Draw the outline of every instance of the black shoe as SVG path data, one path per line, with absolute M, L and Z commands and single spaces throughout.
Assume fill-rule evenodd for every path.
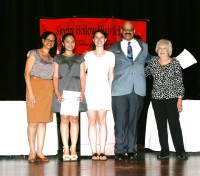
M 116 153 L 118 154 L 115 154 L 115 160 L 125 160 L 125 155 L 120 153 Z
M 160 153 L 162 154 L 157 155 L 157 159 L 161 160 L 169 158 L 169 154 L 164 154 Z
M 187 157 L 186 153 L 179 153 L 178 152 L 177 157 L 182 160 L 187 160 L 188 159 L 188 155 Z
M 135 160 L 137 155 L 137 153 L 128 153 L 128 157 L 127 155 L 128 160 Z

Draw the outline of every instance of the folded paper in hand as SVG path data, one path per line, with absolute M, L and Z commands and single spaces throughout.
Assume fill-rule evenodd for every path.
M 184 69 L 191 66 L 192 65 L 198 62 L 196 60 L 194 57 L 190 52 L 185 49 L 181 52 L 183 53 L 181 53 L 176 57 L 178 61 L 179 61 L 182 68 Z
M 80 101 L 78 99 L 79 95 L 80 97 L 80 92 L 70 91 L 65 91 L 64 89 L 62 96 L 64 99 L 61 104 L 61 108 L 60 113 L 61 115 L 65 115 L 78 116 L 79 110 L 79 105 Z

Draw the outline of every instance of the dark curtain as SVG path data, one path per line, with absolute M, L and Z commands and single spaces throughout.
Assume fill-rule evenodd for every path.
M 154 49 L 157 41 L 162 38 L 166 38 L 172 41 L 173 49 L 173 56 L 177 56 L 185 48 L 192 53 L 199 62 L 200 56 L 199 45 L 200 17 L 199 13 L 200 7 L 200 0 L 130 0 L 126 1 L 112 0 L 78 0 L 74 1 L 62 0 L 3 0 L 0 7 L 1 17 L 1 65 L 0 73 L 1 77 L 0 96 L 0 101 L 9 100 L 25 100 L 25 92 L 24 69 L 27 53 L 31 48 L 36 48 L 39 36 L 39 18 L 50 17 L 54 18 L 67 17 L 112 17 L 124 19 L 149 19 L 147 33 L 147 42 L 149 46 L 149 52 L 154 55 L 155 53 Z M 186 89 L 185 96 L 186 99 L 199 99 L 200 94 L 199 73 L 200 66 L 198 62 L 197 64 L 183 70 L 184 84 Z M 148 89 L 146 99 L 149 100 L 150 91 Z M 151 81 L 147 81 L 149 89 L 151 88 Z

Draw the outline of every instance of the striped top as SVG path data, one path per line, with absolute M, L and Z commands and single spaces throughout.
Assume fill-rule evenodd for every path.
M 34 76 L 39 77 L 45 79 L 51 79 L 53 78 L 54 66 L 53 62 L 53 58 L 47 59 L 44 58 L 39 54 L 37 49 L 35 49 L 30 51 L 29 50 L 28 55 L 31 53 L 35 57 L 35 61 L 33 65 L 32 69 L 30 73 L 31 76 Z

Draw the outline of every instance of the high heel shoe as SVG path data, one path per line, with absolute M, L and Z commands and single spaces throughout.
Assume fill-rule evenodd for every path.
M 50 160 L 48 158 L 44 156 L 45 157 L 41 157 L 37 155 L 36 156 L 36 160 L 39 161 L 44 162 L 48 162 Z
M 69 162 L 71 160 L 71 156 L 68 154 L 64 154 L 63 155 L 63 161 L 65 162 Z M 63 153 L 66 151 L 64 150 L 67 150 L 69 154 L 69 147 L 70 146 L 64 146 L 63 149 Z
M 73 156 L 71 153 L 71 161 L 77 161 L 78 159 L 78 158 L 77 154 L 73 154 Z M 75 152 L 73 153 L 76 153 L 76 146 L 72 145 L 71 144 L 70 151 L 72 154 L 72 147 Z

